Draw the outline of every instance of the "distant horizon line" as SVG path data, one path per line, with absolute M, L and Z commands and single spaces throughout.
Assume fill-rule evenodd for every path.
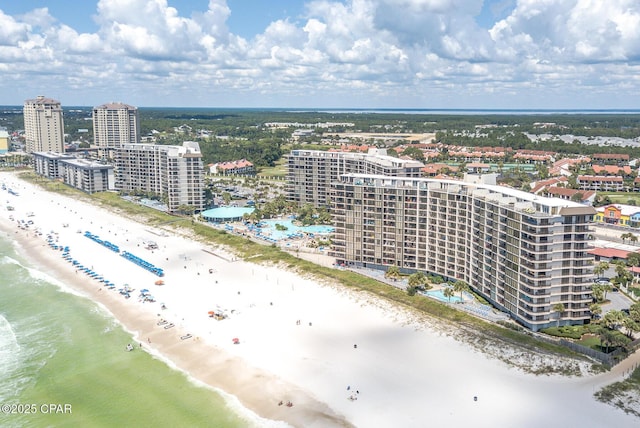
M 640 114 L 640 109 L 628 108 L 560 108 L 554 109 L 538 108 L 369 108 L 347 107 L 236 107 L 186 107 L 164 106 L 135 106 L 139 109 L 156 110 L 165 110 L 234 111 L 272 111 L 296 113 L 310 113 L 314 112 L 323 113 L 373 113 L 380 112 L 385 113 L 402 112 L 419 114 L 424 112 L 432 114 L 440 112 L 445 113 L 500 113 L 505 114 L 514 113 L 539 114 L 562 113 L 577 113 L 588 114 L 601 113 Z M 97 106 L 83 105 L 67 105 L 62 108 L 66 110 L 79 109 L 91 109 Z M 22 109 L 24 105 L 0 105 L 0 109 Z

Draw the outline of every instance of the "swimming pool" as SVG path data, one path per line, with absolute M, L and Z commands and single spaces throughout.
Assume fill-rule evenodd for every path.
M 312 237 L 316 235 L 321 235 L 325 236 L 331 233 L 335 230 L 332 226 L 322 225 L 298 226 L 294 224 L 292 219 L 271 219 L 269 220 L 262 220 L 260 223 L 260 235 L 270 238 L 273 240 L 277 241 L 288 238 L 300 238 L 307 234 Z M 276 230 L 276 223 L 286 227 L 286 230 Z
M 444 289 L 439 289 L 437 290 L 433 290 L 427 291 L 423 294 L 429 295 L 427 296 L 432 297 L 440 301 L 450 303 L 459 303 L 463 301 L 460 297 L 458 293 L 454 294 L 450 299 L 443 294 Z

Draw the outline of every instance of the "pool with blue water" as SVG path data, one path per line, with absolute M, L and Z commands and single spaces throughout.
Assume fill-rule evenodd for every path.
M 310 236 L 315 237 L 315 235 L 326 236 L 329 234 L 333 233 L 334 229 L 332 226 L 322 225 L 298 226 L 294 224 L 292 219 L 272 219 L 268 220 L 262 220 L 260 223 L 261 234 L 276 241 L 289 238 L 300 238 L 307 234 Z M 286 227 L 286 230 L 276 230 L 276 224 Z
M 446 297 L 443 293 L 444 289 L 439 289 L 437 290 L 430 290 L 425 292 L 425 294 L 438 300 L 443 302 L 452 303 L 459 303 L 463 301 L 463 299 L 461 299 L 459 295 L 455 295 L 450 298 Z

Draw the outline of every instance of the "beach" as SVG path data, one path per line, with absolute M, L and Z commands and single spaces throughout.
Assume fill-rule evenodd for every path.
M 21 252 L 53 277 L 105 308 L 132 334 L 133 347 L 152 354 L 199 381 L 236 397 L 242 405 L 266 420 L 281 421 L 296 427 L 343 427 L 504 426 L 533 427 L 554 420 L 554 424 L 636 426 L 638 419 L 592 398 L 597 388 L 622 378 L 636 357 L 603 375 L 575 377 L 530 375 L 456 338 L 456 330 L 358 291 L 345 289 L 288 271 L 280 266 L 260 266 L 240 259 L 226 249 L 192 240 L 170 226 L 152 227 L 71 198 L 46 192 L 3 171 L 0 182 L 19 193 L 15 196 L 0 190 L 0 228 L 13 237 Z M 120 255 L 125 251 L 145 263 L 145 267 Z M 102 277 L 102 281 L 88 275 L 79 265 Z M 163 276 L 158 276 L 149 266 L 162 269 Z M 118 290 L 131 288 L 128 298 Z

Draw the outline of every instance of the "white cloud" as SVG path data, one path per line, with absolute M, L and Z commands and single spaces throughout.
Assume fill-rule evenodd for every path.
M 15 45 L 20 41 L 26 40 L 31 29 L 27 23 L 17 21 L 12 17 L 5 14 L 0 9 L 0 46 L 10 46 Z
M 210 0 L 206 9 L 186 16 L 178 1 L 170 7 L 167 0 L 98 0 L 94 19 L 99 29 L 94 33 L 82 33 L 60 22 L 44 7 L 19 16 L 9 16 L 0 10 L 0 63 L 11 63 L 14 74 L 9 79 L 6 68 L 0 69 L 0 96 L 10 94 L 16 80 L 23 79 L 27 88 L 47 72 L 55 74 L 61 88 L 66 80 L 71 88 L 86 88 L 96 97 L 112 97 L 114 91 L 121 91 L 120 98 L 130 103 L 163 105 L 176 103 L 176 95 L 183 97 L 179 104 L 203 103 L 225 105 L 262 99 L 277 104 L 278 96 L 290 103 L 314 104 L 314 100 L 341 100 L 340 104 L 379 102 L 410 106 L 455 99 L 481 100 L 483 94 L 503 103 L 505 96 L 530 95 L 531 91 L 554 90 L 564 103 L 567 98 L 559 92 L 580 96 L 581 89 L 601 93 L 625 89 L 626 102 L 632 104 L 640 91 L 638 72 L 640 56 L 640 1 L 628 0 L 518 0 L 506 17 L 487 30 L 476 22 L 486 0 L 326 0 L 308 1 L 302 17 L 274 21 L 249 41 L 230 32 L 226 22 L 232 12 L 225 0 Z M 46 88 L 46 78 L 36 83 Z

